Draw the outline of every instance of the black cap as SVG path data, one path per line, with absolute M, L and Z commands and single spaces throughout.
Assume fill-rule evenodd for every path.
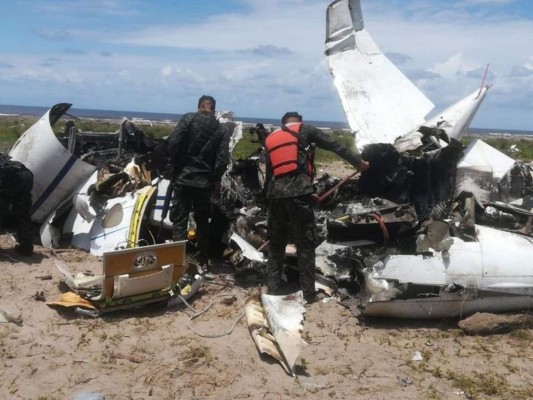
M 212 104 L 212 110 L 214 111 L 216 107 L 216 100 L 211 96 L 207 95 L 203 95 L 199 98 L 198 103 L 198 109 L 203 101 L 210 101 Z
M 286 121 L 290 118 L 294 118 L 292 117 L 298 118 L 298 119 L 301 123 L 302 119 L 302 115 L 295 111 L 291 112 L 286 112 L 283 116 L 281 120 L 282 124 L 285 125 Z

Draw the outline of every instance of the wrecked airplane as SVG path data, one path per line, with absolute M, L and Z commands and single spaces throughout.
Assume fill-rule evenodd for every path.
M 465 131 L 483 100 L 490 86 L 485 84 L 468 96 L 426 121 L 425 117 L 434 107 L 433 103 L 382 53 L 365 27 L 360 0 L 335 0 L 327 7 L 326 40 L 326 55 L 332 77 L 351 129 L 357 137 L 356 144 L 360 151 L 369 143 L 392 143 L 401 151 L 417 148 L 427 140 L 441 146 L 446 144 L 442 135 L 459 140 Z
M 66 123 L 64 135 L 56 137 L 53 127 L 69 110 L 71 104 L 57 104 L 21 136 L 10 151 L 10 156 L 26 165 L 34 174 L 32 220 L 41 225 L 40 233 L 43 246 L 47 248 L 57 247 L 66 240 L 74 247 L 86 250 L 99 257 L 110 251 L 160 243 L 169 238 L 168 230 L 172 227 L 167 213 L 169 205 L 165 200 L 169 183 L 165 169 L 167 165 L 166 141 L 153 139 L 147 136 L 128 119 L 123 120 L 118 131 L 110 133 L 79 132 L 71 120 Z M 233 132 L 231 147 L 242 135 L 242 123 L 231 121 L 232 113 L 220 115 L 221 122 L 229 125 Z
M 315 207 L 321 243 L 317 249 L 317 285 L 329 294 L 352 300 L 363 315 L 414 318 L 462 317 L 477 311 L 504 311 L 524 309 L 533 306 L 533 243 L 531 228 L 532 219 L 533 171 L 531 165 L 517 162 L 480 141 L 474 142 L 466 148 L 459 142 L 490 87 L 484 84 L 471 95 L 426 121 L 425 117 L 434 105 L 378 49 L 364 25 L 360 2 L 355 0 L 335 0 L 329 6 L 327 12 L 326 54 L 336 87 L 358 147 L 372 167 L 356 178 L 342 180 L 325 174 L 315 181 L 319 193 L 327 193 Z M 65 139 L 56 139 L 52 127 L 68 110 L 70 104 L 57 104 L 19 139 L 9 155 L 25 164 L 35 173 L 33 221 L 41 225 L 41 239 L 44 247 L 55 247 L 67 240 L 68 244 L 100 256 L 144 247 L 157 246 L 169 238 L 167 189 L 169 182 L 158 160 L 165 159 L 164 143 L 148 140 L 130 121 L 123 121 L 120 131 L 99 141 L 99 135 L 82 136 L 70 125 Z M 261 194 L 263 182 L 261 153 L 257 152 L 243 159 L 231 161 L 222 183 L 221 199 L 217 207 L 227 226 L 225 242 L 232 251 L 229 258 L 237 273 L 265 274 L 267 248 L 266 213 Z M 242 123 L 233 121 L 233 115 L 227 112 L 220 121 L 230 124 L 233 131 L 230 148 L 242 137 Z M 159 288 L 167 293 L 171 274 L 158 266 Z M 287 246 L 287 272 L 296 266 L 295 246 Z
M 479 140 L 465 147 L 458 141 L 468 127 L 490 87 L 484 83 L 470 95 L 429 119 L 424 118 L 434 106 L 381 52 L 365 28 L 359 0 L 335 0 L 327 8 L 326 55 L 334 83 L 363 159 L 370 161 L 371 168 L 337 189 L 334 195 L 317 206 L 316 213 L 322 242 L 317 249 L 317 285 L 327 292 L 356 300 L 362 315 L 413 318 L 462 317 L 480 311 L 498 312 L 527 309 L 533 305 L 533 264 L 528 260 L 533 254 L 531 194 L 533 171 L 532 166 L 513 160 Z M 325 192 L 340 180 L 324 176 L 317 180 L 318 191 Z M 295 265 L 294 253 L 287 249 L 288 265 Z M 248 250 L 255 263 L 260 262 L 260 256 Z
M 13 159 L 21 161 L 34 173 L 33 200 L 31 217 L 34 222 L 41 224 L 41 240 L 44 247 L 58 247 L 63 236 L 71 236 L 71 245 L 89 251 L 96 255 L 102 255 L 105 251 L 136 246 L 141 239 L 141 230 L 144 213 L 155 192 L 156 186 L 152 185 L 151 176 L 157 166 L 148 159 L 143 159 L 142 167 L 135 163 L 135 158 L 157 154 L 159 143 L 147 137 L 130 122 L 125 119 L 116 133 L 79 133 L 71 120 L 65 125 L 65 137 L 58 139 L 52 128 L 70 108 L 71 104 L 57 104 L 23 134 L 15 144 L 9 154 Z
M 346 265 L 353 264 L 352 270 L 341 274 L 358 294 L 365 315 L 417 318 L 437 318 L 463 316 L 478 311 L 505 311 L 529 308 L 533 303 L 533 263 L 527 260 L 533 255 L 531 192 L 531 167 L 516 162 L 481 141 L 472 142 L 463 153 L 462 145 L 458 142 L 474 117 L 490 86 L 484 84 L 470 95 L 428 120 L 423 119 L 434 106 L 381 52 L 365 28 L 359 0 L 335 0 L 327 8 L 326 54 L 337 91 L 359 148 L 372 167 L 361 175 L 358 183 L 361 193 L 395 202 L 396 206 L 385 207 L 388 219 L 381 216 L 383 200 L 360 209 L 345 205 L 340 215 L 328 224 L 328 238 L 316 251 L 322 255 L 321 265 L 331 273 L 341 257 Z M 410 156 L 406 150 L 427 151 L 420 156 Z M 518 206 L 506 203 L 511 197 Z M 406 215 L 405 204 L 413 206 Z M 338 241 L 353 242 L 338 245 Z

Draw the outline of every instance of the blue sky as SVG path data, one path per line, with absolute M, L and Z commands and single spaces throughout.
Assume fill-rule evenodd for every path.
M 71 102 L 77 108 L 183 113 L 195 109 L 197 97 L 205 93 L 216 96 L 219 110 L 233 110 L 237 116 L 277 118 L 288 110 L 299 110 L 307 119 L 346 121 L 324 58 L 325 14 L 329 0 L 68 0 L 3 0 L 0 30 L 0 104 L 50 106 L 58 102 Z M 533 130 L 533 0 L 448 0 L 444 8 L 442 0 L 361 0 L 366 28 L 383 51 L 436 104 L 435 111 L 442 109 L 479 88 L 486 65 L 490 64 L 488 80 L 493 86 L 473 122 L 473 127 Z

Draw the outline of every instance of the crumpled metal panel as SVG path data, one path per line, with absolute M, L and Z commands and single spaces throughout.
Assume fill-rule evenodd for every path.
M 31 217 L 34 222 L 42 223 L 63 201 L 72 195 L 73 191 L 95 171 L 96 167 L 78 159 L 65 148 L 57 139 L 52 129 L 53 124 L 68 108 L 66 104 L 58 104 L 53 107 L 38 121 L 33 125 L 20 137 L 11 150 L 9 154 L 13 159 L 21 162 L 34 174 L 34 183 L 32 191 L 33 202 L 31 212 Z M 63 112 L 57 113 L 58 107 Z
M 437 126 L 445 130 L 449 138 L 460 140 L 462 136 L 470 124 L 486 95 L 491 85 L 485 85 L 450 106 L 427 121 L 424 125 L 430 127 Z
M 456 102 L 427 121 L 422 124 L 426 127 L 442 129 L 450 139 L 460 140 L 463 135 L 466 131 L 484 99 L 491 85 L 484 85 L 467 96 Z M 400 152 L 415 149 L 419 147 L 421 143 L 420 139 L 423 135 L 418 130 L 414 130 L 398 138 L 394 143 L 395 148 Z M 438 143 L 441 147 L 445 147 L 447 143 L 438 139 Z
M 454 284 L 473 289 L 517 295 L 533 295 L 533 264 L 531 260 L 533 252 L 533 238 L 484 226 L 476 225 L 478 242 L 466 242 L 457 237 L 453 237 L 453 244 L 449 250 L 449 254 L 436 252 L 430 257 L 422 255 L 391 255 L 384 263 L 384 268 L 373 275 L 373 279 L 384 279 L 401 283 L 408 283 L 420 285 L 444 286 Z
M 365 306 L 364 313 L 365 316 L 419 319 L 453 318 L 456 317 L 462 318 L 477 312 L 489 312 L 493 313 L 506 312 L 514 310 L 529 309 L 533 306 L 533 296 L 496 296 L 492 295 L 486 296 L 477 294 L 475 290 L 455 293 L 441 293 L 438 297 L 424 298 L 415 298 L 403 300 L 383 301 L 378 301 L 369 303 Z
M 478 167 L 490 167 L 492 171 L 493 180 L 498 181 L 512 168 L 516 161 L 510 157 L 484 142 L 480 139 L 476 139 L 467 146 L 464 152 L 464 156 L 459 161 L 457 167 L 459 168 Z
M 261 301 L 257 298 L 251 298 L 247 300 L 245 308 L 248 327 L 256 346 L 261 353 L 268 354 L 278 360 L 288 374 L 295 375 L 295 364 L 305 344 L 300 334 L 303 327 L 303 315 L 305 311 L 303 304 L 303 293 L 300 291 L 295 293 L 284 296 L 261 295 Z
M 435 105 L 382 53 L 364 27 L 360 0 L 336 0 L 330 4 L 327 11 L 326 54 L 333 80 L 351 128 L 356 134 L 356 145 L 361 150 L 367 143 L 393 143 L 396 138 L 415 129 L 424 122 L 424 118 Z

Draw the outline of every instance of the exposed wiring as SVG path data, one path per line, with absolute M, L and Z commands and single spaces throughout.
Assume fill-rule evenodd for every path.
M 220 297 L 231 296 L 235 296 L 231 293 L 223 293 L 213 297 L 210 301 L 208 305 L 200 312 L 196 312 L 181 295 L 177 295 L 190 311 L 192 311 L 193 315 L 189 317 L 189 322 L 187 327 L 197 335 L 201 337 L 208 338 L 217 338 L 229 335 L 232 333 L 236 326 L 239 322 L 245 315 L 245 310 L 240 314 L 229 329 L 223 332 L 215 334 L 207 334 L 199 332 L 192 327 L 192 321 L 209 310 L 213 304 L 214 300 Z

